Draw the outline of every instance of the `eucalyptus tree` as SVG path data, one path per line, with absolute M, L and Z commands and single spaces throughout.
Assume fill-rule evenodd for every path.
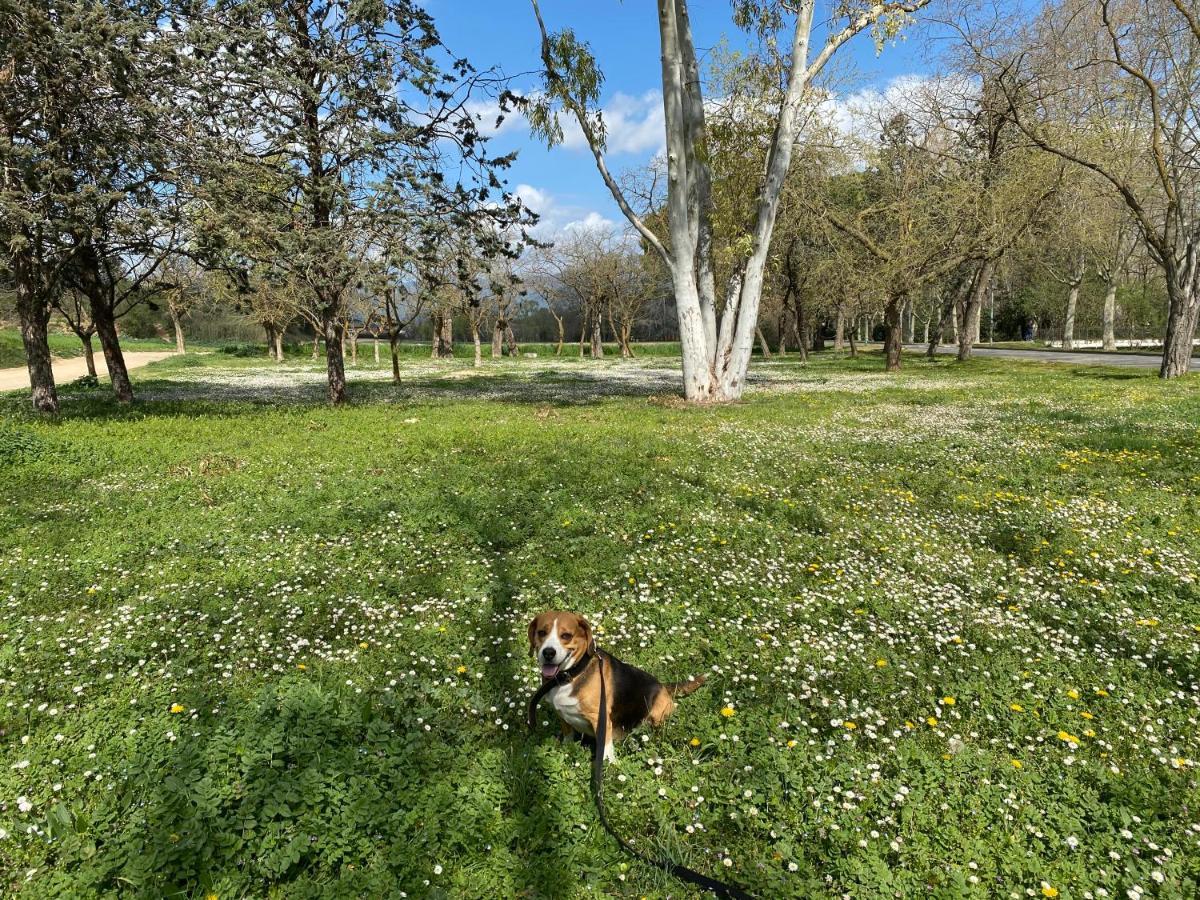
M 967 33 L 979 58 L 989 64 L 1013 103 L 1018 126 L 1035 145 L 1101 177 L 1125 204 L 1150 255 L 1162 271 L 1169 301 L 1160 376 L 1169 379 L 1188 372 L 1200 308 L 1200 14 L 1189 0 L 1049 0 L 1035 16 L 1014 33 L 999 41 L 991 28 Z
M 362 281 L 364 269 L 379 263 L 376 250 L 391 223 L 410 214 L 413 195 L 421 196 L 423 210 L 439 215 L 480 216 L 502 223 L 521 218 L 520 201 L 505 193 L 499 176 L 513 157 L 491 157 L 467 104 L 478 92 L 495 90 L 506 104 L 502 80 L 447 52 L 431 15 L 418 0 L 382 0 L 366 4 L 324 0 L 278 3 L 265 0 L 217 0 L 203 9 L 193 33 L 197 48 L 223 77 L 225 87 L 208 97 L 208 133 L 229 157 L 206 173 L 205 185 L 229 235 L 256 234 L 255 244 L 311 293 L 325 349 L 330 401 L 339 404 L 347 395 L 342 348 L 344 309 L 349 290 Z
M 530 103 L 528 113 L 533 129 L 552 145 L 564 138 L 559 116 L 565 112 L 576 120 L 603 180 L 621 210 L 647 246 L 661 258 L 670 275 L 676 305 L 682 351 L 684 395 L 694 402 L 735 399 L 741 396 L 753 346 L 766 265 L 780 199 L 801 121 L 799 112 L 809 86 L 839 48 L 859 33 L 873 28 L 879 41 L 897 32 L 928 0 L 885 2 L 858 0 L 836 4 L 831 11 L 833 22 L 824 45 L 814 49 L 815 0 L 735 0 L 735 21 L 786 47 L 786 80 L 761 168 L 754 187 L 754 211 L 727 240 L 740 250 L 720 301 L 713 258 L 714 235 L 712 181 L 705 99 L 687 0 L 657 0 L 661 50 L 661 76 L 666 131 L 668 239 L 662 240 L 633 208 L 605 161 L 605 124 L 598 108 L 604 76 L 588 45 L 569 28 L 551 34 L 545 24 L 536 0 L 532 2 L 541 37 L 543 89 Z

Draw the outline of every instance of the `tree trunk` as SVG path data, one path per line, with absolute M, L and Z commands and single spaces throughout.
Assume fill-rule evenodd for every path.
M 503 317 L 498 316 L 494 324 L 492 337 L 491 350 L 492 359 L 501 358 L 503 349 L 503 336 L 506 323 Z
M 995 260 L 989 258 L 983 261 L 973 280 L 964 300 L 961 304 L 963 325 L 959 332 L 957 357 L 960 362 L 971 358 L 974 346 L 978 339 L 983 298 L 990 285 L 995 268 Z
M 81 343 L 83 347 L 88 374 L 91 378 L 97 378 L 98 374 L 96 369 L 94 352 L 91 333 L 80 337 Z
M 557 343 L 555 349 L 555 356 L 560 357 L 563 351 L 565 336 L 563 319 L 559 316 L 555 316 L 557 327 Z
M 793 313 L 794 317 L 793 324 L 793 333 L 802 362 L 807 362 L 809 353 L 808 344 L 807 326 L 803 301 L 801 295 L 793 289 Z
M 755 332 L 760 345 L 761 354 L 765 360 L 771 359 L 772 355 L 764 333 L 762 332 L 761 327 L 756 325 Z
M 835 325 L 835 337 L 834 350 L 838 352 L 843 352 L 845 348 L 845 315 L 842 308 L 838 307 L 836 314 Z
M 603 323 L 602 308 L 597 304 L 594 312 L 591 330 L 591 356 L 595 359 L 602 358 L 604 353 L 602 329 Z
M 1080 282 L 1072 282 L 1069 287 L 1062 334 L 1062 349 L 1067 350 L 1073 349 L 1075 319 L 1078 299 L 1080 291 Z
M 817 352 L 824 351 L 825 347 L 825 342 L 824 329 L 826 324 L 824 320 L 820 320 L 816 323 L 816 327 L 812 329 L 812 350 Z
M 282 362 L 284 359 L 284 347 L 283 343 L 284 331 L 282 328 L 277 328 L 275 334 L 275 358 L 277 362 Z
M 347 400 L 347 388 L 344 367 L 344 358 L 342 350 L 344 335 L 340 321 L 328 306 L 322 321 L 326 348 L 326 355 L 329 399 L 332 404 L 339 405 Z
M 635 357 L 631 342 L 632 328 L 631 324 L 624 324 L 620 333 L 620 338 L 623 352 L 626 357 L 631 359 Z
M 128 372 L 120 346 L 114 318 L 108 304 L 92 295 L 90 299 L 91 314 L 104 355 L 112 387 L 118 402 L 125 404 L 133 401 L 133 392 Z
M 850 349 L 849 354 L 850 358 L 857 358 L 857 348 L 855 338 L 855 334 L 856 328 L 851 328 L 848 333 L 848 337 Z
M 915 333 L 915 302 L 910 300 L 905 309 L 905 341 L 910 344 L 914 343 Z
M 345 334 L 344 337 L 349 343 L 351 348 L 351 361 L 353 366 L 357 367 L 358 361 L 358 336 L 357 332 L 352 334 Z
M 890 297 L 885 310 L 885 317 L 886 331 L 885 344 L 886 370 L 890 372 L 899 371 L 901 367 L 902 345 L 902 311 L 905 298 L 901 295 Z
M 519 348 L 513 331 L 511 325 L 507 325 L 505 331 L 505 338 L 509 354 L 511 358 L 519 358 L 520 354 Z
M 174 331 L 176 347 L 176 354 L 182 355 L 186 352 L 185 345 L 185 340 L 181 317 L 173 310 L 169 309 L 169 315 L 171 319 Z
M 931 359 L 936 355 L 937 349 L 944 340 L 946 326 L 952 321 L 957 321 L 957 311 L 974 282 L 974 275 L 969 275 L 966 270 L 960 272 L 956 279 L 944 295 L 939 317 L 932 334 L 928 338 L 927 356 Z M 957 341 L 957 329 L 955 329 L 955 340 Z
M 275 336 L 276 330 L 272 324 L 266 324 L 263 326 L 266 333 L 266 353 L 268 357 L 277 361 Z
M 786 327 L 788 318 L 786 308 L 780 314 L 777 320 L 777 354 L 781 357 L 786 356 Z
M 380 343 L 378 337 L 374 336 L 372 341 L 373 347 L 373 356 L 374 364 L 378 367 L 380 360 Z
M 399 356 L 398 349 L 399 335 L 397 331 L 389 335 L 389 341 L 392 369 L 392 377 L 393 383 L 398 385 L 401 381 L 400 376 Z
M 439 359 L 453 358 L 453 315 L 448 312 L 438 312 L 433 315 L 433 336 L 431 354 L 432 358 Z
M 16 290 L 16 302 L 27 368 L 30 377 L 32 404 L 37 412 L 58 413 L 59 406 L 48 341 L 49 306 L 41 298 L 35 286 L 32 262 L 24 250 L 18 250 L 12 254 L 11 260 Z
M 1191 364 L 1194 337 L 1197 327 L 1197 320 L 1200 316 L 1200 260 L 1194 259 L 1189 264 L 1195 268 L 1188 274 L 1178 280 L 1168 277 L 1169 311 L 1160 375 L 1164 379 L 1178 377 L 1187 373 Z
M 1115 327 L 1117 284 L 1115 280 L 1111 279 L 1107 281 L 1103 310 L 1103 351 L 1116 351 Z
M 482 366 L 482 348 L 479 323 L 472 320 L 471 328 L 474 350 L 474 366 L 478 368 Z M 493 357 L 495 356 L 493 343 Z
M 314 361 L 319 357 L 320 333 L 314 328 L 314 335 L 311 357 Z
M 1080 253 L 1077 264 L 1068 282 L 1069 288 L 1063 326 L 1062 341 L 1063 350 L 1073 350 L 1074 329 L 1078 299 L 1085 270 L 1085 261 L 1082 253 Z

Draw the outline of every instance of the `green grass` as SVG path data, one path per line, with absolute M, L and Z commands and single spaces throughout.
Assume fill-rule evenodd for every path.
M 24 366 L 26 360 L 20 332 L 15 329 L 0 329 L 0 368 L 8 368 Z M 73 333 L 51 332 L 48 337 L 52 355 L 58 358 L 69 358 L 83 356 L 83 345 Z M 155 350 L 173 349 L 174 343 L 156 339 L 143 339 L 121 338 L 121 346 L 126 351 Z M 98 339 L 93 338 L 93 347 L 97 357 L 102 353 Z
M 1151 372 L 990 361 L 908 360 L 902 376 L 885 376 L 879 356 L 756 364 L 756 388 L 741 404 L 687 409 L 671 397 L 676 361 L 442 363 L 408 360 L 398 388 L 370 364 L 352 372 L 352 405 L 324 407 L 319 367 L 210 355 L 165 361 L 134 373 L 141 401 L 117 410 L 102 389 L 66 388 L 62 416 L 38 421 L 18 394 L 0 402 L 0 874 L 5 892 L 21 896 L 272 897 L 693 897 L 695 892 L 624 857 L 598 826 L 587 792 L 587 751 L 557 742 L 548 706 L 533 737 L 523 729 L 524 704 L 538 682 L 524 642 L 528 617 L 551 606 L 589 615 L 606 649 L 667 679 L 705 671 L 710 679 L 661 730 L 635 733 L 607 771 L 610 818 L 640 847 L 743 884 L 759 897 L 1112 897 L 1195 897 L 1200 889 L 1200 535 L 1200 380 L 1158 381 Z

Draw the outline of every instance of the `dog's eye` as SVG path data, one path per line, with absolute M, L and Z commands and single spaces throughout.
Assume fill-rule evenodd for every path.
M 547 630 L 543 628 L 538 631 L 537 634 L 538 637 L 545 637 L 547 633 Z
M 564 641 L 568 641 L 572 638 L 572 634 L 569 632 L 563 632 L 560 636 Z

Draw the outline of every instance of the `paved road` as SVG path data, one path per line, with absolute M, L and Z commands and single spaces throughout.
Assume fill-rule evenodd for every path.
M 1027 350 L 988 348 L 984 345 L 976 345 L 973 351 L 974 355 L 982 358 L 993 357 L 1008 358 L 1081 365 L 1103 365 L 1121 367 L 1149 368 L 1158 369 L 1161 364 L 1161 356 L 1148 354 L 1061 351 L 1051 350 Z M 909 344 L 904 346 L 906 351 L 923 352 L 927 349 L 927 345 L 919 344 Z M 957 346 L 942 345 L 939 349 L 939 353 L 957 353 Z M 1200 370 L 1200 360 L 1193 356 L 1191 366 L 1192 371 Z
M 56 384 L 66 384 L 87 374 L 86 361 L 83 357 L 53 360 L 53 369 Z M 27 368 L 23 367 L 0 369 L 0 392 L 28 389 L 30 384 Z M 174 355 L 171 351 L 148 351 L 146 352 L 125 352 L 124 357 L 127 368 L 131 370 Z M 107 370 L 103 354 L 97 351 L 95 357 L 98 375 L 102 377 L 107 376 Z

